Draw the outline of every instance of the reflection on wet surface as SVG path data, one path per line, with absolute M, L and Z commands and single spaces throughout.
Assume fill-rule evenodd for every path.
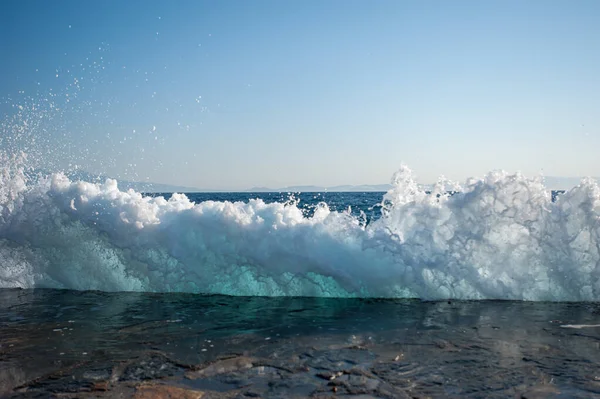
M 600 396 L 600 304 L 580 303 L 466 302 L 425 302 L 409 300 L 370 300 L 307 298 L 239 298 L 181 294 L 110 293 L 49 290 L 0 290 L 0 397 L 119 397 L 236 398 L 351 397 L 362 398 L 461 397 L 586 398 Z

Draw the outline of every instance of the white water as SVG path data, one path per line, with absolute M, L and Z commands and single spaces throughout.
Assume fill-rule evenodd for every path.
M 462 194 L 437 198 L 447 183 L 442 181 L 429 195 L 418 189 L 410 170 L 404 166 L 394 177 L 394 188 L 387 193 L 383 218 L 365 226 L 361 219 L 320 206 L 309 219 L 294 205 L 253 200 L 248 203 L 212 202 L 192 203 L 183 195 L 175 195 L 169 200 L 145 197 L 133 191 L 121 192 L 113 179 L 101 185 L 69 181 L 63 174 L 54 174 L 28 183 L 19 158 L 3 156 L 0 161 L 0 287 L 44 287 L 115 291 L 178 291 L 238 295 L 265 295 L 393 297 L 552 300 L 600 300 L 600 189 L 594 181 L 587 179 L 554 202 L 540 180 L 495 171 L 483 179 L 467 181 L 460 189 Z

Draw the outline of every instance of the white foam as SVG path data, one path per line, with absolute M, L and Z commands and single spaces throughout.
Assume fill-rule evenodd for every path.
M 239 295 L 290 295 L 344 297 L 417 297 L 425 299 L 458 298 L 467 299 L 600 300 L 600 190 L 595 182 L 587 179 L 552 203 L 548 192 L 539 179 L 529 179 L 521 175 L 496 172 L 466 182 L 455 196 L 444 195 L 449 183 L 442 179 L 430 195 L 419 189 L 406 166 L 394 176 L 394 188 L 385 195 L 384 216 L 369 225 L 345 212 L 332 212 L 322 203 L 312 217 L 305 217 L 295 203 L 265 203 L 259 199 L 241 203 L 207 201 L 194 205 L 185 195 L 175 195 L 170 199 L 145 197 L 134 191 L 121 192 L 113 179 L 101 184 L 71 181 L 59 173 L 28 184 L 17 159 L 2 158 L 0 180 L 0 287 L 52 287 L 114 291 L 177 291 Z
M 582 324 L 580 325 L 561 325 L 562 328 L 564 328 L 581 329 L 586 328 L 596 328 L 600 327 L 600 324 L 588 325 Z

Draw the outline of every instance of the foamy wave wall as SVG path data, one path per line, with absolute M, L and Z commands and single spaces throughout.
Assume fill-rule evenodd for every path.
M 449 183 L 441 180 L 430 195 L 420 190 L 405 166 L 394 176 L 394 188 L 384 196 L 384 217 L 369 224 L 345 212 L 331 212 L 325 204 L 320 205 L 312 217 L 306 217 L 296 205 L 253 200 L 248 203 L 214 202 L 191 203 L 185 195 L 175 195 L 170 199 L 145 197 L 134 191 L 121 192 L 113 179 L 101 184 L 71 181 L 59 173 L 28 182 L 17 158 L 2 157 L 0 175 L 0 287 L 47 287 L 83 290 L 189 292 L 236 295 L 358 297 L 416 297 L 426 299 L 458 298 L 465 299 L 600 300 L 600 189 L 594 181 L 587 179 L 554 202 L 540 180 L 499 172 L 490 173 L 482 179 L 467 181 L 454 196 L 444 195 Z

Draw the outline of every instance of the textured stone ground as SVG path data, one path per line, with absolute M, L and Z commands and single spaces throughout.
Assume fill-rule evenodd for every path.
M 305 398 L 351 397 L 356 398 L 580 398 L 600 397 L 600 335 L 598 306 L 594 304 L 545 304 L 498 302 L 340 301 L 303 299 L 279 300 L 213 297 L 54 292 L 36 293 L 11 290 L 0 292 L 0 397 L 27 398 Z

